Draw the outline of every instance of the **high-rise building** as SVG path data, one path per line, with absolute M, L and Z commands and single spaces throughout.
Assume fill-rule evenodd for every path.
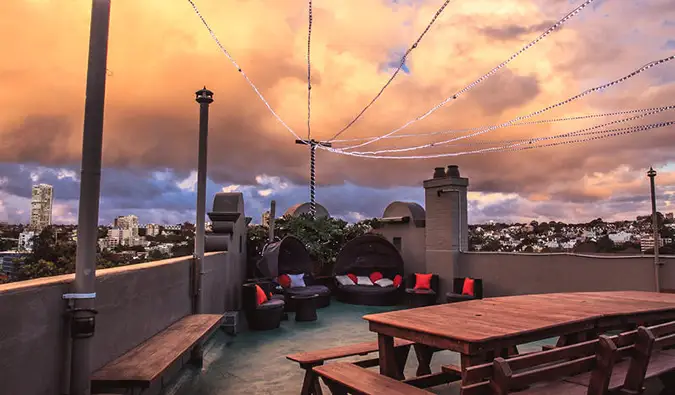
M 134 215 L 128 215 L 126 216 L 119 216 L 115 218 L 113 226 L 120 229 L 127 229 L 131 231 L 131 237 L 138 238 L 138 230 L 139 226 L 138 217 Z
M 261 225 L 264 226 L 269 226 L 270 217 L 270 213 L 269 211 L 265 211 L 262 215 L 261 220 Z
M 53 189 L 52 185 L 43 184 L 33 185 L 32 191 L 30 227 L 37 232 L 41 232 L 46 227 L 52 224 Z

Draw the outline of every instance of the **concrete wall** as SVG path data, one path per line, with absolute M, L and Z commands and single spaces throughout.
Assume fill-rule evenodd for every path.
M 471 277 L 483 279 L 485 296 L 494 296 L 562 292 L 630 290 L 655 291 L 655 286 L 653 257 L 649 256 L 582 255 L 572 254 L 540 254 L 473 252 L 459 254 L 457 269 L 458 277 Z M 662 257 L 663 266 L 660 271 L 661 285 L 662 289 L 675 289 L 675 257 Z
M 0 285 L 0 394 L 53 395 L 59 393 L 63 384 L 66 342 L 66 322 L 63 317 L 66 305 L 61 296 L 69 290 L 75 275 L 66 275 Z M 97 369 L 109 361 L 119 356 L 191 312 L 190 287 L 191 256 L 97 271 L 96 300 L 97 315 L 96 334 L 93 340 L 93 369 Z M 218 313 L 238 307 L 240 303 L 238 293 L 241 283 L 237 274 L 243 267 L 232 263 L 224 251 L 206 254 L 203 287 L 205 312 Z

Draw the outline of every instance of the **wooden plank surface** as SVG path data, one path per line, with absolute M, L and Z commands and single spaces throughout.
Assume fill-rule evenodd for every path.
M 466 343 L 479 343 L 516 336 L 571 324 L 629 315 L 675 311 L 675 295 L 635 291 L 622 291 L 620 292 L 587 292 L 525 295 L 483 299 L 368 315 L 363 318 L 379 327 L 386 326 L 455 340 Z
M 378 351 L 378 342 L 376 341 L 345 345 L 327 349 L 323 349 L 287 355 L 286 358 L 292 361 L 302 364 L 312 364 L 328 360 L 359 355 L 364 355 Z M 394 339 L 394 347 L 410 346 L 414 343 L 410 341 L 401 339 Z
M 314 372 L 321 376 L 339 383 L 350 389 L 360 394 L 377 395 L 385 394 L 390 395 L 429 395 L 433 393 L 412 386 L 380 374 L 376 372 L 359 367 L 349 363 L 331 363 L 329 364 L 315 367 Z
M 91 378 L 93 382 L 113 382 L 118 383 L 131 382 L 142 385 L 151 383 L 167 369 L 174 362 L 184 354 L 199 341 L 205 337 L 220 324 L 223 315 L 213 314 L 198 314 L 184 317 L 164 330 L 100 369 L 93 374 Z

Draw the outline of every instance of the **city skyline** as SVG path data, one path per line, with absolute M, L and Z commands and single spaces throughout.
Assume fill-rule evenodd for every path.
M 197 132 L 194 91 L 206 84 L 213 90 L 207 202 L 219 191 L 242 191 L 247 199 L 246 215 L 258 221 L 273 197 L 283 209 L 308 199 L 308 153 L 280 126 L 216 46 L 188 4 L 160 7 L 159 0 L 150 0 L 141 4 L 115 4 L 111 20 L 130 19 L 134 29 L 124 29 L 117 21 L 111 24 L 102 178 L 101 223 L 132 211 L 149 223 L 178 223 L 194 220 Z M 657 171 L 658 210 L 668 211 L 675 186 L 672 134 L 666 129 L 588 143 L 525 151 L 407 161 L 351 158 L 320 150 L 317 154 L 317 200 L 336 216 L 352 221 L 380 215 L 390 200 L 423 202 L 419 186 L 431 167 L 457 164 L 471 180 L 469 215 L 471 224 L 493 219 L 506 222 L 541 219 L 581 222 L 594 218 L 621 219 L 649 211 L 649 188 L 645 173 L 652 164 Z M 59 192 L 52 211 L 55 222 L 76 223 L 77 211 L 82 106 L 89 10 L 87 3 L 63 7 L 53 0 L 12 2 L 3 12 L 0 33 L 7 35 L 27 24 L 41 28 L 1 44 L 4 53 L 23 62 L 1 62 L 0 71 L 9 96 L 0 95 L 7 110 L 0 117 L 0 132 L 7 143 L 0 150 L 0 221 L 27 221 L 26 199 L 30 198 L 30 183 L 51 183 Z M 404 133 L 446 133 L 441 135 L 380 141 L 362 149 L 379 149 L 424 144 L 453 136 L 448 130 L 494 125 L 552 104 L 597 85 L 623 76 L 645 63 L 673 54 L 675 19 L 672 2 L 659 0 L 629 5 L 599 1 L 536 46 L 472 90 Z M 440 18 L 389 89 L 363 118 L 339 138 L 352 139 L 382 135 L 404 124 L 499 64 L 579 3 L 506 0 L 497 14 L 483 0 L 452 5 Z M 403 51 L 427 24 L 439 5 L 429 1 L 384 1 L 366 5 L 318 4 L 314 39 L 312 125 L 317 139 L 330 138 L 373 97 L 395 68 Z M 290 127 L 302 132 L 306 122 L 306 50 L 295 45 L 305 38 L 303 8 L 298 4 L 273 4 L 252 0 L 235 15 L 226 11 L 231 4 L 202 1 L 199 7 L 235 58 Z M 560 118 L 664 106 L 675 91 L 672 63 L 666 63 L 621 84 L 550 111 L 532 120 Z M 466 144 L 546 136 L 582 129 L 617 117 L 502 128 L 464 141 L 419 151 L 428 154 L 469 150 Z M 667 112 L 648 117 L 648 123 L 668 119 Z M 46 29 L 57 44 L 47 46 L 42 29 Z M 379 15 L 378 21 L 365 22 L 362 15 Z M 274 30 L 270 40 L 251 39 Z M 168 49 L 162 44 L 167 36 L 175 38 Z M 137 53 L 144 53 L 144 67 L 139 66 Z M 43 66 L 58 72 L 44 73 Z

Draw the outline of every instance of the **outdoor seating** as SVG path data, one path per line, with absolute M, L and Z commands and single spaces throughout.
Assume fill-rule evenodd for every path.
M 355 365 L 350 363 L 333 363 L 327 365 L 314 367 L 313 371 L 322 378 L 333 394 L 338 395 L 350 393 L 374 395 L 386 394 L 389 395 L 429 395 L 434 393 L 416 387 Z
M 312 274 L 313 264 L 308 251 L 300 240 L 292 236 L 287 236 L 280 241 L 268 244 L 263 251 L 263 257 L 257 264 L 258 271 L 268 278 L 273 279 L 282 286 L 285 297 L 285 311 L 295 311 L 295 306 L 292 296 L 305 296 L 317 294 L 318 298 L 315 303 L 317 308 L 323 308 L 330 305 L 331 290 L 327 287 L 316 283 Z M 296 276 L 298 281 L 292 283 L 289 276 Z
M 243 310 L 250 330 L 268 330 L 278 328 L 283 318 L 285 302 L 279 298 L 275 298 L 269 289 L 270 283 L 248 283 L 243 285 Z M 259 290 L 262 290 L 262 299 Z
M 439 276 L 435 274 L 427 274 L 413 273 L 406 276 L 405 289 L 408 306 L 413 308 L 427 306 L 436 304 L 439 287 Z M 428 278 L 428 284 L 425 282 Z
M 446 303 L 453 303 L 483 298 L 483 283 L 481 279 L 476 279 L 466 277 L 468 278 L 453 278 L 453 291 L 446 293 Z
M 206 339 L 217 329 L 222 321 L 222 316 L 218 314 L 197 314 L 184 317 L 146 341 L 94 372 L 91 378 L 92 393 L 109 393 L 121 390 L 134 391 L 142 391 L 169 380 L 163 377 L 174 373 L 182 367 L 184 360 L 189 356 L 191 351 L 197 344 Z M 195 364 L 200 365 L 202 360 L 191 360 Z
M 339 301 L 352 304 L 382 306 L 401 304 L 403 293 L 401 286 L 404 264 L 402 258 L 396 247 L 386 239 L 378 235 L 368 234 L 353 239 L 346 244 L 339 253 L 334 268 L 334 274 L 336 278 L 336 296 Z
M 318 376 L 311 368 L 322 365 L 326 361 L 354 356 L 364 356 L 378 351 L 378 341 L 374 342 L 365 342 L 325 349 L 299 353 L 286 356 L 287 359 L 299 363 L 301 368 L 306 370 L 301 395 L 317 394 L 321 394 L 321 391 L 315 391 L 319 385 Z M 400 339 L 394 339 L 394 348 L 397 360 L 401 363 L 399 366 L 403 366 L 408 356 L 410 348 L 413 342 Z M 353 364 L 363 367 L 370 367 L 377 366 L 379 362 L 379 358 L 373 358 L 355 362 Z

